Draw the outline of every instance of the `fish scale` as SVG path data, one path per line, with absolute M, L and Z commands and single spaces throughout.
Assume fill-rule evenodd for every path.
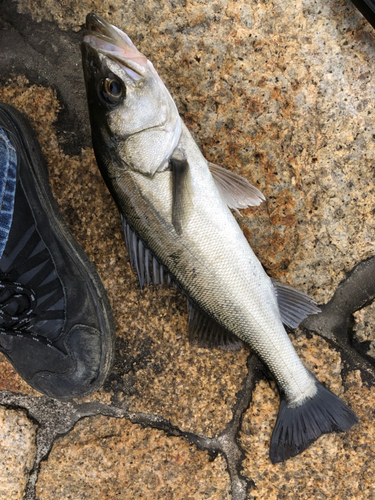
M 138 173 L 128 171 L 113 182 L 126 220 L 157 258 L 170 272 L 174 280 L 197 305 L 224 327 L 249 344 L 265 362 L 290 400 L 295 401 L 305 397 L 308 391 L 316 392 L 313 378 L 300 361 L 282 325 L 271 280 L 264 271 L 230 211 L 222 202 L 204 158 L 194 143 L 188 130 L 183 125 L 183 137 L 179 143 L 191 160 L 191 173 L 194 192 L 194 207 L 182 237 L 175 232 L 172 224 L 171 211 L 172 199 L 170 186 L 171 182 L 171 172 L 167 171 L 157 174 L 153 179 Z M 133 202 L 139 209 L 132 218 L 133 211 L 128 209 L 128 199 L 125 193 L 132 191 Z M 137 187 L 139 200 L 135 201 L 135 190 L 131 187 L 129 177 Z M 210 193 L 209 201 L 205 195 L 208 189 Z M 178 253 L 179 259 L 173 258 Z
M 296 353 L 283 325 L 297 326 L 307 315 L 319 312 L 312 297 L 270 279 L 252 250 L 228 207 L 236 210 L 261 203 L 265 196 L 246 180 L 229 171 L 206 161 L 188 130 L 181 120 L 173 100 L 151 63 L 135 47 L 127 35 L 95 14 L 89 14 L 81 48 L 94 149 L 99 167 L 123 218 L 125 237 L 132 265 L 136 267 L 141 287 L 152 277 L 154 284 L 163 283 L 164 269 L 168 276 L 188 298 L 189 317 L 190 339 L 198 338 L 198 345 L 212 346 L 215 342 L 223 348 L 239 348 L 233 338 L 238 338 L 247 343 L 267 365 L 278 383 L 281 399 L 278 417 L 271 440 L 270 457 L 273 462 L 282 461 L 301 452 L 323 433 L 349 430 L 357 421 L 355 414 L 342 400 L 329 391 L 306 369 Z

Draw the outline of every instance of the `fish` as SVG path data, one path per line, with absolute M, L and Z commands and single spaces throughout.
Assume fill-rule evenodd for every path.
M 141 286 L 173 283 L 187 298 L 189 314 L 189 338 L 192 344 L 238 351 L 245 342 L 267 366 L 278 384 L 280 396 L 279 414 L 273 430 L 270 447 L 270 458 L 273 463 L 281 462 L 302 452 L 323 433 L 348 431 L 358 420 L 354 412 L 338 397 L 326 388 L 304 365 L 297 354 L 284 326 L 296 328 L 307 315 L 320 313 L 315 300 L 304 293 L 269 277 L 251 248 L 231 210 L 260 205 L 265 199 L 264 195 L 244 178 L 205 159 L 179 114 L 176 104 L 151 62 L 135 46 L 128 35 L 94 13 L 87 15 L 81 51 L 93 145 L 98 166 L 120 212 L 131 265 L 135 266 Z

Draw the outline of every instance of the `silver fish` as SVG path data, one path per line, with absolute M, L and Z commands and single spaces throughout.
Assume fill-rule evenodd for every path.
M 95 14 L 88 14 L 82 46 L 83 64 L 94 148 L 98 164 L 122 216 L 126 243 L 132 264 L 136 266 L 141 286 L 171 280 L 187 295 L 190 314 L 189 338 L 200 345 L 218 345 L 223 348 L 237 349 L 242 341 L 247 343 L 269 367 L 279 386 L 281 399 L 279 413 L 271 441 L 270 457 L 273 462 L 282 461 L 301 452 L 323 433 L 347 430 L 358 421 L 352 410 L 340 399 L 323 386 L 305 367 L 299 358 L 283 326 L 296 327 L 307 315 L 320 312 L 313 299 L 301 292 L 270 279 L 253 252 L 230 210 L 260 204 L 265 197 L 244 179 L 224 169 L 206 161 L 180 117 L 174 101 L 151 63 L 134 45 L 127 35 Z

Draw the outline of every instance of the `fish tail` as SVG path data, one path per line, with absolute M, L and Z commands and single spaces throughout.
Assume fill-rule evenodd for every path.
M 317 387 L 317 391 L 313 397 L 305 401 L 302 405 L 295 407 L 288 407 L 285 397 L 281 397 L 278 418 L 272 434 L 270 449 L 270 458 L 273 463 L 281 462 L 299 454 L 303 451 L 320 436 L 325 433 L 348 431 L 354 424 L 358 423 L 358 419 L 354 412 L 339 398 L 322 385 L 320 382 L 316 381 Z

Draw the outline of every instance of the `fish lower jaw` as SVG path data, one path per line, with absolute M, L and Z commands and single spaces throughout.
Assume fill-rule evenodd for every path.
M 303 405 L 306 401 L 313 398 L 317 393 L 317 385 L 314 379 L 313 380 L 312 378 L 310 383 L 304 391 L 299 393 L 297 396 L 289 398 L 289 397 L 286 398 L 287 402 L 287 406 L 290 408 L 296 408 Z

